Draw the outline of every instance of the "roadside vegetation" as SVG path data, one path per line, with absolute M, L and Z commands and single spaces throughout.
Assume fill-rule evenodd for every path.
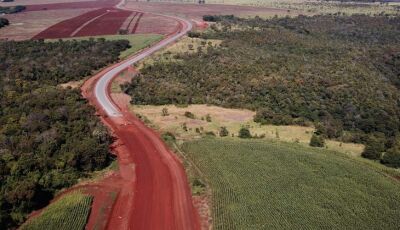
M 394 229 L 398 229 L 398 220 L 400 216 L 400 182 L 389 176 L 385 176 L 379 164 L 373 166 L 362 163 L 339 153 L 322 149 L 305 147 L 293 143 L 269 142 L 258 140 L 250 140 L 205 138 L 200 140 L 185 142 L 181 148 L 186 155 L 199 169 L 212 190 L 213 229 Z M 390 174 L 399 176 L 395 171 L 391 169 Z
M 93 197 L 83 194 L 78 191 L 76 191 L 63 196 L 58 200 L 46 207 L 41 213 L 30 220 L 21 227 L 21 230 L 41 230 L 45 229 L 52 230 L 81 230 L 85 229 L 86 224 L 90 213 Z
M 234 108 L 244 108 L 256 111 L 254 121 L 261 124 L 315 126 L 317 134 L 327 138 L 332 138 L 345 142 L 365 143 L 367 146 L 379 142 L 383 143 L 383 149 L 374 148 L 377 152 L 372 159 L 378 160 L 389 166 L 399 167 L 399 139 L 400 120 L 399 93 L 400 17 L 396 17 L 355 15 L 356 16 L 321 16 L 289 18 L 259 19 L 241 19 L 231 16 L 221 17 L 217 16 L 213 21 L 219 21 L 200 37 L 219 40 L 223 40 L 219 47 L 202 43 L 202 48 L 192 53 L 185 53 L 169 60 L 164 60 L 145 65 L 140 75 L 132 80 L 131 84 L 124 85 L 123 90 L 132 96 L 132 104 L 140 105 L 191 104 L 209 104 Z M 383 160 L 385 156 L 391 160 Z
M 11 14 L 20 12 L 26 9 L 26 7 L 24 6 L 19 5 L 15 6 L 8 6 L 4 7 L 0 6 L 0 14 Z
M 58 86 L 63 83 L 80 80 L 90 75 L 97 69 L 118 60 L 121 51 L 129 47 L 128 41 L 108 41 L 100 39 L 87 41 L 61 41 L 50 43 L 42 41 L 26 41 L 20 42 L 8 41 L 0 42 L 0 179 L 0 229 L 13 228 L 22 223 L 31 211 L 44 207 L 53 197 L 56 192 L 77 183 L 78 179 L 87 176 L 92 172 L 107 167 L 111 160 L 108 147 L 112 141 L 106 129 L 95 115 L 94 109 L 82 98 L 80 90 Z
M 5 18 L 0 18 L 0 28 L 4 27 L 5 26 L 9 25 L 9 20 Z

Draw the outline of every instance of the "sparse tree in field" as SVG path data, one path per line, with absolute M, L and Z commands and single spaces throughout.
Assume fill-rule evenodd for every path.
M 191 119 L 195 119 L 195 115 L 189 111 L 186 111 L 184 114 L 184 116 Z
M 207 122 L 211 122 L 212 120 L 211 116 L 209 115 L 211 114 L 207 114 L 206 116 L 206 120 Z
M 188 130 L 186 123 L 184 123 L 182 124 L 182 128 L 186 133 Z
M 313 147 L 324 147 L 325 143 L 323 136 L 319 135 L 318 135 L 314 133 L 311 138 L 309 145 Z
M 245 127 L 243 127 L 239 130 L 238 137 L 241 138 L 251 138 L 252 136 L 249 129 Z
M 224 127 L 220 127 L 219 133 L 220 137 L 224 137 L 229 135 L 229 132 L 226 127 L 222 126 Z
M 168 116 L 169 115 L 168 110 L 165 106 L 162 110 L 162 116 Z

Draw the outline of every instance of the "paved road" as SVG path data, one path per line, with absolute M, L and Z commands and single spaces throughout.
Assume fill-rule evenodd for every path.
M 119 110 L 110 99 L 108 95 L 107 88 L 114 76 L 115 76 L 120 72 L 135 63 L 141 60 L 171 43 L 175 41 L 184 35 L 192 29 L 192 24 L 188 20 L 181 18 L 170 16 L 165 16 L 176 20 L 181 22 L 183 26 L 182 27 L 181 31 L 173 35 L 171 35 L 155 45 L 149 48 L 122 62 L 117 66 L 106 73 L 100 78 L 95 87 L 95 96 L 102 108 L 109 116 L 116 117 L 121 116 L 121 112 Z

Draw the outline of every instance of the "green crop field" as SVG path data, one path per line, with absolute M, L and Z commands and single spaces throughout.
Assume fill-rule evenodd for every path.
M 32 219 L 22 226 L 20 230 L 40 230 L 44 229 L 51 230 L 69 230 L 73 229 L 75 230 L 84 229 L 91 209 L 91 205 L 93 197 L 88 195 L 83 194 L 79 192 L 74 192 L 64 196 L 60 199 L 54 203 L 50 204 L 39 216 Z
M 338 153 L 322 149 L 304 147 L 297 144 L 256 140 L 206 139 L 183 143 L 182 149 L 199 168 L 212 190 L 212 208 L 215 229 L 399 229 L 400 209 L 400 182 L 385 175 L 378 165 L 372 166 Z

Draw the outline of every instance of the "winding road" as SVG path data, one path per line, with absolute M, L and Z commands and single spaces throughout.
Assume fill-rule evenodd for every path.
M 118 157 L 119 170 L 124 182 L 117 197 L 107 224 L 107 229 L 117 229 L 156 230 L 160 229 L 183 230 L 200 229 L 200 222 L 198 214 L 193 205 L 191 194 L 184 168 L 178 158 L 165 145 L 158 134 L 146 126 L 124 106 L 113 101 L 110 95 L 110 83 L 120 72 L 132 65 L 180 38 L 193 28 L 190 21 L 177 17 L 162 15 L 177 20 L 181 26 L 175 33 L 168 35 L 165 39 L 125 60 L 110 67 L 88 80 L 82 88 L 83 95 L 95 106 L 103 121 L 112 131 L 117 140 L 113 149 Z M 121 2 L 117 7 L 123 9 Z

